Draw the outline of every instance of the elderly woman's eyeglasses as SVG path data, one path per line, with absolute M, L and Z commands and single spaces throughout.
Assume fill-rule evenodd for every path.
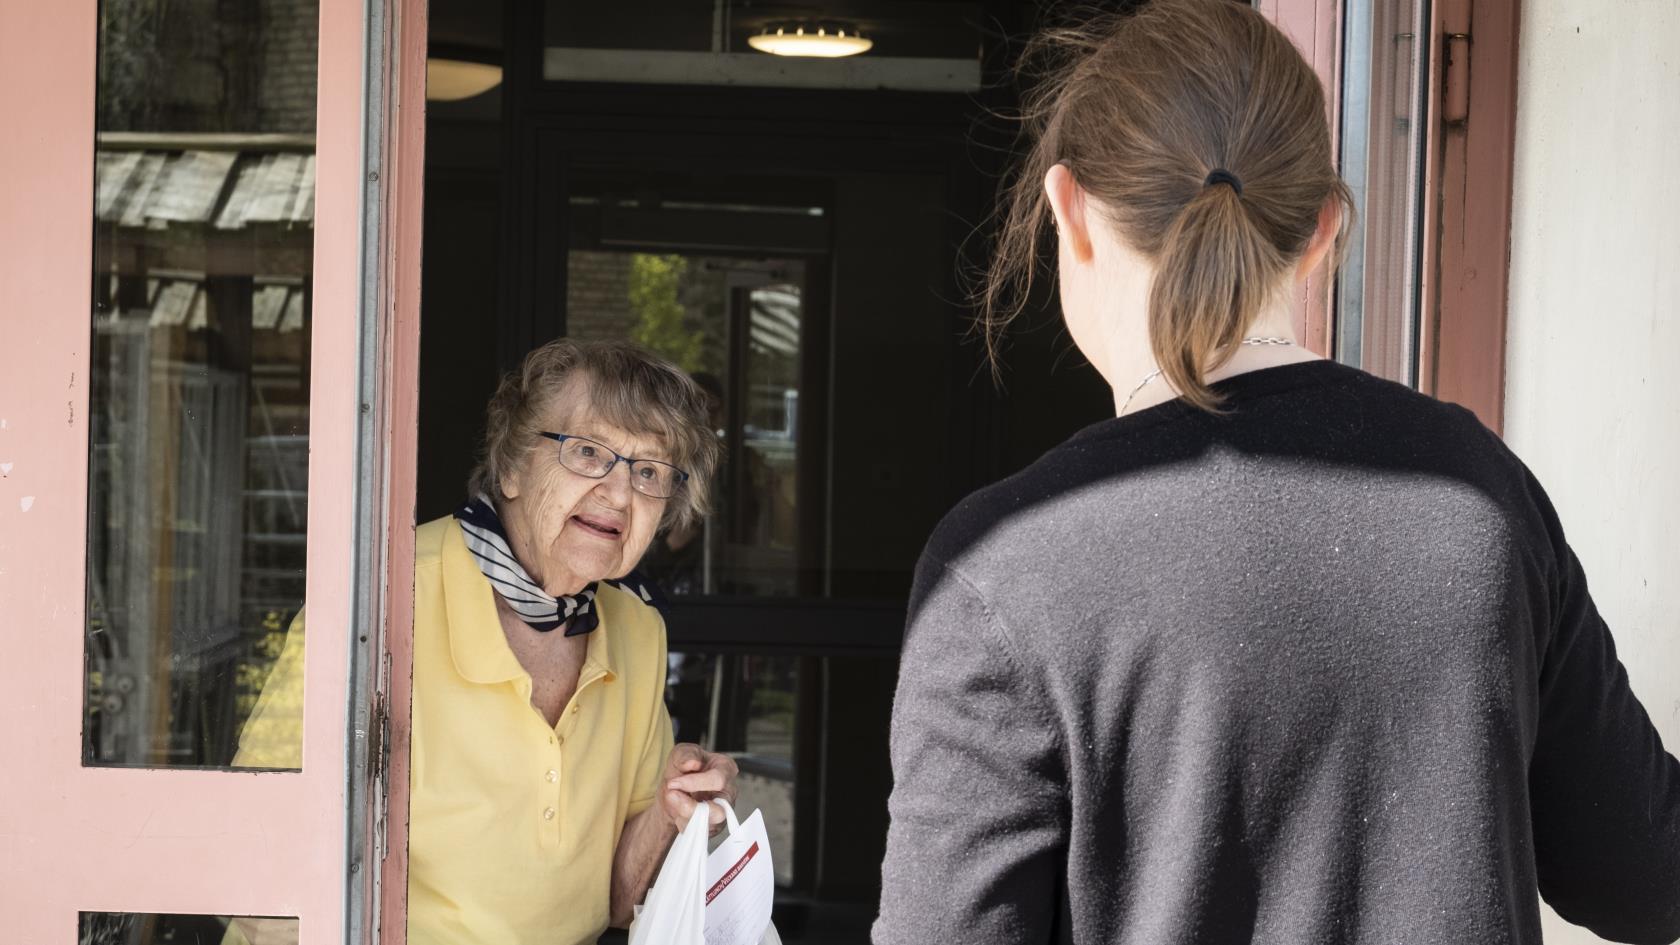
M 559 458 L 561 465 L 570 471 L 589 478 L 599 479 L 607 476 L 619 462 L 625 463 L 629 470 L 632 487 L 637 491 L 654 498 L 672 498 L 689 478 L 688 473 L 670 464 L 659 461 L 626 457 L 596 441 L 582 437 L 539 430 L 541 436 L 555 440 L 560 444 Z

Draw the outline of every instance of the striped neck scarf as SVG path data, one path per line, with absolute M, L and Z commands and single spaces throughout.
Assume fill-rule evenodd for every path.
M 464 533 L 466 544 L 495 591 L 522 620 L 539 632 L 549 632 L 565 624 L 567 637 L 587 634 L 598 627 L 599 617 L 594 602 L 600 582 L 592 582 L 575 595 L 551 596 L 534 580 L 514 556 L 501 519 L 489 498 L 481 494 L 471 499 L 454 513 Z M 653 583 L 633 570 L 629 575 L 604 582 L 628 592 L 651 606 L 657 606 L 659 602 Z

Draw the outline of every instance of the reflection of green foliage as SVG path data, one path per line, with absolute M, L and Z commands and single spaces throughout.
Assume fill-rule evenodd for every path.
M 636 253 L 631 255 L 628 294 L 635 321 L 630 330 L 630 339 L 669 359 L 686 371 L 692 372 L 701 369 L 703 332 L 688 326 L 679 291 L 689 264 L 682 256 Z
M 758 688 L 752 691 L 750 713 L 752 717 L 764 720 L 780 728 L 791 731 L 794 725 L 795 707 L 795 694 L 791 691 L 779 689 Z

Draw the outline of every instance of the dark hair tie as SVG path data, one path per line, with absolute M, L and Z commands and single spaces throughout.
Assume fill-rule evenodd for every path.
M 1237 195 L 1241 196 L 1243 192 L 1243 185 L 1240 179 L 1233 173 L 1223 168 L 1216 168 L 1208 174 L 1204 181 L 1204 188 L 1218 184 L 1229 184 Z

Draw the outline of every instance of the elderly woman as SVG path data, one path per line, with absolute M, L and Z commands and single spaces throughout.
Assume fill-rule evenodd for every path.
M 678 368 L 629 344 L 558 341 L 536 350 L 501 385 L 489 405 L 482 459 L 471 478 L 469 501 L 453 516 L 418 528 L 410 790 L 409 943 L 593 942 L 609 924 L 627 926 L 676 834 L 701 799 L 734 795 L 736 768 L 729 758 L 674 741 L 664 699 L 667 642 L 652 590 L 632 570 L 661 528 L 686 526 L 703 513 L 718 446 L 707 425 L 705 394 Z M 242 751 L 260 738 L 284 687 L 271 683 L 242 739 Z M 293 640 L 274 677 L 295 671 L 301 652 Z

